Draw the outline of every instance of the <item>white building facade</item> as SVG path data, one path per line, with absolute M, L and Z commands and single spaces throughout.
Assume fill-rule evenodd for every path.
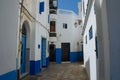
M 16 79 L 17 74 L 15 73 L 17 73 L 16 68 L 16 55 L 18 51 L 17 52 L 18 48 L 18 27 L 19 23 L 18 25 L 19 8 L 19 2 L 16 0 L 1 0 L 0 3 L 0 8 L 1 6 L 0 11 L 1 9 L 0 14 L 0 38 L 1 36 L 0 41 L 0 80 L 16 80 L 17 78 Z
M 82 30 L 81 27 L 82 29 L 81 23 L 77 22 L 81 20 L 79 16 L 77 15 L 72 11 L 60 9 L 59 8 L 56 15 L 51 15 L 53 16 L 49 18 L 51 19 L 49 20 L 57 22 L 55 24 L 56 28 L 55 29 L 56 37 L 50 37 L 50 45 L 54 44 L 55 45 L 54 58 L 54 62 L 55 60 L 58 64 L 63 62 L 61 61 L 68 61 L 73 62 L 80 61 L 80 59 L 81 59 L 83 55 L 82 54 L 82 43 L 81 45 L 82 39 L 82 35 L 81 35 Z M 49 54 L 51 55 L 50 57 L 52 56 L 53 59 L 53 56 L 51 54 L 51 53 Z M 64 51 L 65 50 L 67 51 Z
M 97 43 L 96 45 L 97 40 L 96 40 L 97 38 L 96 31 L 97 33 L 96 28 L 97 28 L 96 25 L 96 20 L 95 5 L 95 0 L 83 0 L 81 1 L 82 5 L 81 3 L 82 7 L 82 12 L 83 12 L 82 16 L 83 20 L 82 18 L 83 22 L 83 46 L 84 46 L 83 48 L 84 52 L 83 50 L 84 54 L 84 64 L 85 66 L 90 80 L 97 80 L 97 67 L 96 63 L 97 57 Z
M 119 80 L 120 78 L 120 67 L 119 69 L 120 65 L 119 62 L 120 60 L 119 55 L 120 57 L 119 51 L 120 53 L 120 35 L 119 37 L 120 29 L 120 21 L 119 23 L 120 19 L 120 14 L 119 16 L 120 12 L 119 10 L 120 4 L 119 6 L 120 1 L 118 0 L 100 0 L 98 1 L 96 0 L 96 12 L 97 26 L 98 42 L 98 62 L 97 60 L 98 68 L 98 80 Z
M 47 67 L 49 62 L 48 46 L 49 36 L 49 1 L 47 0 L 35 0 L 37 1 L 29 0 L 23 0 L 19 1 L 11 0 L 9 3 L 9 0 L 2 0 L 1 2 L 0 0 L 1 6 L 0 10 L 4 13 L 1 13 L 0 16 L 1 17 L 0 22 L 2 27 L 0 27 L 1 33 L 0 37 L 2 38 L 0 44 L 5 46 L 1 46 L 0 53 L 0 60 L 1 58 L 0 65 L 1 63 L 0 70 L 0 80 L 18 80 L 28 74 L 35 75 L 41 72 L 42 70 L 42 68 Z M 5 21 L 5 25 L 4 23 Z M 6 5 L 8 6 L 5 6 Z M 12 11 L 9 11 L 10 10 Z
M 87 72 L 89 76 L 90 80 L 119 80 L 120 78 L 119 74 L 120 72 L 120 68 L 119 70 L 120 65 L 118 62 L 120 58 L 119 57 L 119 40 L 120 38 L 118 34 L 119 34 L 120 26 L 119 28 L 120 23 L 119 25 L 120 14 L 119 16 L 120 11 L 118 9 L 119 5 L 119 1 L 118 0 L 112 1 L 114 0 L 82 0 L 82 2 L 83 16 L 85 13 L 85 16 L 83 18 L 84 25 L 83 29 L 83 33 L 84 37 L 83 36 L 84 54 L 84 64 L 86 67 Z

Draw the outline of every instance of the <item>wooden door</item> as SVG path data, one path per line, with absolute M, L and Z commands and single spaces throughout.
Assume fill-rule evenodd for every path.
M 70 43 L 62 43 L 61 47 L 62 45 L 62 61 L 69 61 L 70 55 Z
M 56 49 L 55 51 L 56 48 L 54 44 L 50 44 L 49 48 L 50 50 L 50 61 L 56 61 Z

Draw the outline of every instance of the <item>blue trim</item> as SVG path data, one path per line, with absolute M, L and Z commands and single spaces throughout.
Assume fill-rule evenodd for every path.
M 17 71 L 15 70 L 13 71 L 12 71 L 2 75 L 0 75 L 0 80 L 17 80 Z
M 46 67 L 50 66 L 49 65 L 49 57 L 47 57 L 46 60 Z
M 21 68 L 20 66 L 21 70 L 21 74 L 25 73 L 25 69 L 26 61 L 26 35 L 22 35 L 22 45 L 21 58 Z
M 56 51 L 56 63 L 61 64 L 61 60 L 62 52 L 61 54 L 62 49 L 61 48 L 57 48 Z
M 42 14 L 40 13 L 44 12 L 44 2 L 40 2 L 39 7 L 39 13 Z
M 70 60 L 71 62 L 75 62 L 80 61 L 80 60 L 83 56 L 83 52 L 81 51 L 77 52 L 71 52 L 70 55 Z
M 37 61 L 30 61 L 30 73 L 31 75 L 35 75 L 39 73 L 40 73 L 41 69 L 40 67 L 41 65 L 41 61 L 39 60 Z

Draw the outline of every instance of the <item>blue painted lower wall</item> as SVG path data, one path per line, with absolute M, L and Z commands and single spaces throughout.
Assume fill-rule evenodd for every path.
M 56 62 L 57 64 L 61 64 L 61 58 L 62 60 L 61 56 L 62 58 L 62 53 L 61 48 L 56 48 Z
M 30 61 L 30 73 L 31 75 L 35 75 L 39 73 L 40 73 L 41 69 L 40 66 L 41 68 L 41 61 L 39 60 L 37 61 Z
M 80 52 L 71 52 L 70 55 L 70 60 L 71 62 L 75 62 L 80 61 L 81 58 L 83 58 L 83 51 L 78 51 Z
M 46 67 L 50 66 L 49 65 L 49 57 L 47 57 L 46 60 Z
M 15 70 L 13 71 L 11 71 L 5 74 L 1 75 L 0 76 L 0 80 L 17 80 L 17 71 Z
M 70 62 L 76 62 L 81 61 L 79 60 L 83 58 L 83 51 L 79 51 L 77 52 L 70 52 Z M 57 64 L 61 64 L 62 60 L 62 49 L 60 48 L 56 48 L 56 62 Z

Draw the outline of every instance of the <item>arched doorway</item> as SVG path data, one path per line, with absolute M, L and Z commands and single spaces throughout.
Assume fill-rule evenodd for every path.
M 23 25 L 22 26 L 22 41 L 21 54 L 21 62 L 20 67 L 21 77 L 22 77 L 29 73 L 29 67 L 30 63 L 29 65 L 30 50 L 30 34 L 29 25 L 27 21 L 24 21 Z
M 56 60 L 56 47 L 54 43 L 51 43 L 49 46 L 50 53 L 49 51 L 50 55 L 50 61 L 55 62 Z

